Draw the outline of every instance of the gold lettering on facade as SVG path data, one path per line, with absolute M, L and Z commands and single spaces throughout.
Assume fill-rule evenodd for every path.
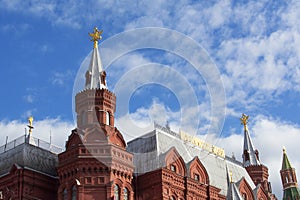
M 205 150 L 218 156 L 225 158 L 225 150 L 219 147 L 213 146 L 215 145 L 210 144 L 195 136 L 190 135 L 180 130 L 180 137 L 182 141 L 188 142 Z

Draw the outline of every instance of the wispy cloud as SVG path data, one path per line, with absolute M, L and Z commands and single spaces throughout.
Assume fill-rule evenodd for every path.
M 60 86 L 60 87 L 65 85 L 66 83 L 67 82 L 73 79 L 73 72 L 70 70 L 65 71 L 67 72 L 55 72 L 53 73 L 51 78 L 50 79 L 51 84 L 55 85 L 56 86 Z
M 29 103 L 33 103 L 34 101 L 34 96 L 32 95 L 25 95 L 24 98 L 25 101 Z
M 176 30 L 188 35 L 203 46 L 216 64 L 221 74 L 226 93 L 227 115 L 235 117 L 241 112 L 261 113 L 264 105 L 276 104 L 279 96 L 289 92 L 300 94 L 300 37 L 299 30 L 300 24 L 299 17 L 300 3 L 296 0 L 288 2 L 252 1 L 209 1 L 187 1 L 167 2 L 158 0 L 150 1 L 137 1 L 133 3 L 128 1 L 95 1 L 89 4 L 84 1 L 41 1 L 1 0 L 0 9 L 34 16 L 46 19 L 55 26 L 79 29 L 85 25 L 98 24 L 111 36 L 121 31 L 148 26 L 164 27 Z M 124 91 L 136 83 L 148 80 L 156 83 L 164 81 L 165 86 L 173 86 L 179 88 L 184 81 L 188 82 L 192 89 L 198 89 L 197 103 L 181 107 L 186 109 L 183 118 L 194 117 L 201 109 L 202 122 L 206 125 L 210 115 L 209 93 L 202 76 L 198 76 L 188 63 L 177 59 L 167 53 L 161 53 L 162 59 L 144 54 L 135 52 L 122 58 L 109 68 L 108 80 L 113 88 L 118 79 L 128 80 L 119 86 Z M 279 130 L 290 137 L 298 138 L 298 126 L 284 121 L 261 116 L 257 118 L 252 127 L 255 141 L 259 145 L 259 141 L 265 141 L 272 137 L 272 142 L 268 143 L 260 148 L 262 155 L 266 151 L 272 160 L 268 161 L 271 169 L 277 171 L 271 177 L 279 177 L 277 169 L 272 169 L 280 159 L 270 154 L 267 149 L 279 148 L 285 140 L 279 134 Z M 173 127 L 179 127 L 178 113 L 169 110 L 169 106 L 159 101 L 155 101 L 150 105 L 145 105 L 129 116 L 142 127 L 147 127 L 151 121 L 151 115 L 164 125 L 167 118 Z M 50 79 L 51 85 L 62 86 L 66 84 L 69 78 L 68 73 L 60 72 L 54 72 Z M 169 70 L 173 70 L 182 76 L 176 80 L 177 76 L 171 76 L 168 70 L 158 72 L 155 68 L 148 67 L 140 71 L 136 70 L 139 66 L 155 63 L 162 64 L 161 69 L 167 65 Z M 1 32 L 20 32 L 17 25 L 7 24 L 1 28 Z M 227 140 L 239 143 L 242 139 L 239 133 L 233 131 L 231 136 L 223 140 L 225 145 Z M 175 93 L 186 98 L 182 102 L 188 101 L 187 94 L 188 90 L 181 89 Z M 34 96 L 30 92 L 23 97 L 28 102 L 34 101 Z M 228 145 L 239 156 L 241 146 Z M 296 145 L 292 142 L 286 145 L 293 149 Z M 276 191 L 281 194 L 280 185 L 276 184 Z M 114 44 L 116 50 L 123 48 L 118 44 Z M 180 41 L 175 41 L 173 46 L 180 46 Z M 41 50 L 48 51 L 48 46 L 44 46 Z M 277 133 L 281 141 L 274 138 Z M 129 118 L 119 118 L 120 122 Z M 165 117 L 159 115 L 158 113 L 165 113 Z M 138 72 L 131 76 L 134 69 Z M 186 53 L 191 53 L 190 49 L 186 49 Z M 142 133 L 142 129 L 133 130 Z M 297 151 L 288 149 L 288 153 Z M 29 27 L 24 24 L 24 30 Z M 109 58 L 109 54 L 102 59 Z M 262 135 L 255 135 L 261 131 Z M 122 99 L 121 92 L 118 97 Z M 273 179 L 277 183 L 281 182 Z
M 38 90 L 35 88 L 26 88 L 26 93 L 23 97 L 23 98 L 25 102 L 31 104 L 35 102 L 37 98 L 37 96 Z

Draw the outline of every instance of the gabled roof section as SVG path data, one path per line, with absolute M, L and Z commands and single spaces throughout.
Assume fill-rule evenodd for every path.
M 157 126 L 154 130 L 140 137 L 135 139 L 128 143 L 128 151 L 134 153 L 134 164 L 139 171 L 136 170 L 135 173 L 146 173 L 160 168 L 165 167 L 165 154 L 173 147 L 175 147 L 177 152 L 179 153 L 185 163 L 190 163 L 197 155 L 205 169 L 209 178 L 209 185 L 221 189 L 220 194 L 226 196 L 227 196 L 229 187 L 227 179 L 226 164 L 230 171 L 234 172 L 233 177 L 233 181 L 235 182 L 241 179 L 241 177 L 245 177 L 251 188 L 254 189 L 255 185 L 252 180 L 247 171 L 239 161 L 228 158 L 230 157 L 225 157 L 218 156 L 190 143 L 185 141 L 180 138 L 179 134 L 174 134 L 159 128 Z
M 252 188 L 249 183 L 245 178 L 246 177 L 242 177 L 239 181 L 235 183 L 236 185 L 239 189 L 240 193 L 248 199 L 255 199 L 253 192 L 253 190 L 256 188 Z M 243 199 L 245 199 L 244 197 Z
M 231 182 L 229 187 L 228 194 L 226 198 L 226 200 L 242 200 L 244 199 L 241 195 L 239 191 L 239 190 L 234 182 Z
M 171 147 L 166 153 L 162 154 L 161 153 L 161 157 L 162 161 L 164 158 L 164 167 L 165 165 L 168 169 L 169 168 L 171 164 L 176 166 L 177 170 L 176 168 L 177 173 L 182 174 L 180 175 L 185 176 L 187 171 L 186 168 L 185 163 L 183 159 L 179 153 L 176 149 L 175 147 Z
M 253 191 L 253 193 L 256 198 L 256 199 L 260 200 L 261 199 L 268 199 L 268 195 L 266 191 L 264 190 L 262 185 L 259 183 Z
M 192 178 L 193 178 L 193 174 L 195 174 L 195 173 L 199 175 L 199 181 L 205 184 L 209 184 L 209 177 L 207 171 L 203 165 L 198 157 L 199 156 L 195 156 L 191 161 L 186 164 L 187 172 L 188 176 Z
M 286 150 L 287 149 L 283 148 L 283 157 L 282 166 L 281 170 L 291 169 L 292 167 L 288 158 L 287 153 L 286 155 Z

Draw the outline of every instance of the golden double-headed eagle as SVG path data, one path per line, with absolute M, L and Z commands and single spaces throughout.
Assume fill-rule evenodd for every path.
M 102 39 L 101 33 L 102 35 L 103 31 L 104 30 L 100 30 L 100 32 L 96 26 L 94 29 L 94 32 L 93 33 L 89 33 L 90 38 L 91 36 L 91 41 L 95 42 L 94 43 L 94 48 L 97 48 L 98 42 L 98 41 Z
M 248 131 L 248 127 L 247 127 L 249 116 L 248 116 L 244 114 L 243 113 L 241 118 L 240 118 L 242 126 L 243 124 L 244 126 L 244 130 L 247 131 Z
M 243 125 L 247 125 L 249 117 L 250 116 L 248 116 L 244 114 L 243 113 L 241 118 L 240 118 L 242 126 Z

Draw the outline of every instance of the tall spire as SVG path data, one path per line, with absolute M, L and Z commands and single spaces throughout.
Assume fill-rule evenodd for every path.
M 283 148 L 283 153 L 282 168 L 280 171 L 283 188 L 284 192 L 283 196 L 283 200 L 294 199 L 300 199 L 300 190 L 299 190 L 297 181 L 295 169 L 293 168 L 292 167 L 287 156 L 285 148 Z
M 242 114 L 242 117 L 240 118 L 242 126 L 243 124 L 244 126 L 244 141 L 243 158 L 243 163 L 244 167 L 246 167 L 254 165 L 260 165 L 260 162 L 258 156 L 258 151 L 256 150 L 255 149 L 252 143 L 251 139 L 249 135 L 249 131 L 247 126 L 248 122 L 249 116 Z
M 85 89 L 106 89 L 106 82 L 105 77 L 106 79 L 106 74 L 104 70 L 103 69 L 101 58 L 98 49 L 98 41 L 102 39 L 101 35 L 103 31 L 99 31 L 96 26 L 93 33 L 89 33 L 89 35 L 94 43 L 94 46 L 90 62 L 89 64 L 89 68 L 86 73 L 86 80 Z
M 285 147 L 283 147 L 283 154 L 282 169 L 280 170 L 285 170 L 293 168 L 292 167 L 289 160 L 287 156 Z

